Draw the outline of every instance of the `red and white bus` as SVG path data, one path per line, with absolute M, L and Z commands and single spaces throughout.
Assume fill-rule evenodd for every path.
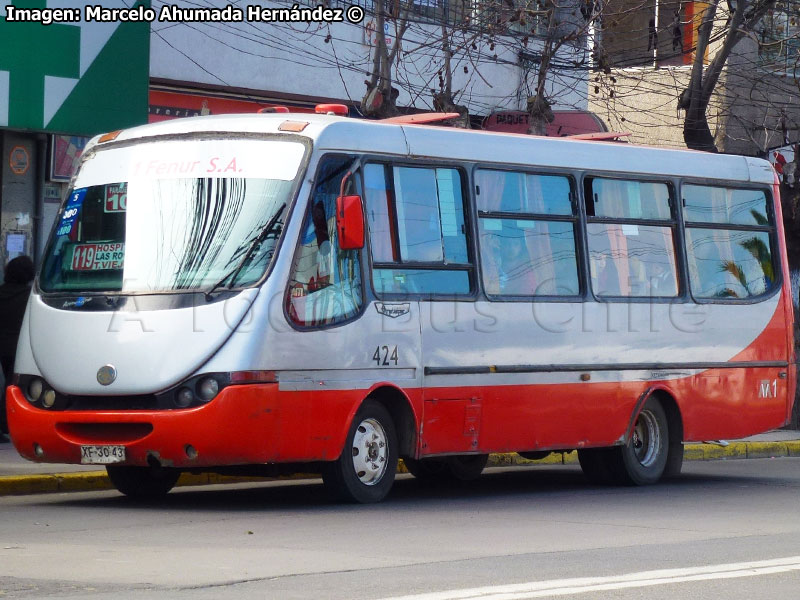
M 418 477 L 477 477 L 492 452 L 517 452 L 528 457 L 577 448 L 582 468 L 591 481 L 648 485 L 680 471 L 683 442 L 742 437 L 784 425 L 790 417 L 795 387 L 792 310 L 779 200 L 773 169 L 765 160 L 586 141 L 532 137 L 315 115 L 282 113 L 191 118 L 143 126 L 92 140 L 51 235 L 25 318 L 6 407 L 13 442 L 22 456 L 39 462 L 105 464 L 114 486 L 133 497 L 165 494 L 183 471 L 257 470 L 267 465 L 316 463 L 334 494 L 358 502 L 380 501 L 391 489 L 399 457 Z

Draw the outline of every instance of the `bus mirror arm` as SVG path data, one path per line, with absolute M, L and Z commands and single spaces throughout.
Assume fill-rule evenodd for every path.
M 357 250 L 363 248 L 365 244 L 364 227 L 364 217 L 362 201 L 360 196 L 356 195 L 339 195 L 336 201 L 336 221 L 339 245 L 342 250 Z

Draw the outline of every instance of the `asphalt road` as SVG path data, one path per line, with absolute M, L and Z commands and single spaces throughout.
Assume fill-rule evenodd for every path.
M 605 488 L 588 485 L 575 465 L 490 470 L 479 481 L 454 487 L 427 487 L 404 475 L 385 503 L 368 506 L 330 505 L 319 481 L 177 489 L 159 504 L 137 505 L 114 492 L 58 494 L 0 498 L 0 598 L 146 598 L 155 595 L 172 598 L 242 598 L 375 600 L 403 595 L 418 600 L 549 598 L 609 599 L 798 598 L 800 589 L 800 457 L 686 463 L 682 478 L 649 488 Z

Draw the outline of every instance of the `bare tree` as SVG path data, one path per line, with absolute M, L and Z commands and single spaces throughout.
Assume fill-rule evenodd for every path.
M 683 133 L 687 147 L 698 150 L 717 152 L 717 147 L 708 122 L 707 111 L 711 97 L 717 86 L 724 67 L 734 48 L 745 36 L 752 34 L 762 18 L 775 4 L 775 0 L 737 0 L 723 25 L 723 40 L 707 67 L 704 64 L 717 14 L 719 0 L 711 0 L 706 10 L 698 30 L 697 42 L 689 85 L 680 96 L 678 106 L 686 111 Z
M 441 48 L 443 59 L 443 67 L 437 74 L 439 78 L 439 91 L 433 90 L 433 105 L 436 111 L 451 113 L 458 113 L 460 116 L 455 125 L 462 128 L 470 129 L 469 109 L 464 105 L 456 104 L 455 95 L 458 93 L 453 91 L 453 64 L 452 33 L 444 21 L 441 26 Z
M 603 5 L 602 1 L 584 0 L 577 1 L 565 0 L 539 0 L 536 11 L 531 15 L 540 23 L 537 32 L 541 40 L 541 46 L 534 86 L 527 100 L 527 111 L 529 115 L 528 134 L 545 135 L 547 126 L 554 119 L 552 98 L 548 97 L 547 86 L 558 71 L 564 68 L 574 70 L 588 67 L 586 60 L 586 44 L 589 34 L 601 12 Z M 573 59 L 565 62 L 557 62 L 559 54 L 566 46 L 572 51 Z M 582 46 L 577 55 L 573 54 L 576 46 Z
M 413 4 L 413 0 L 407 0 L 389 3 L 390 0 L 376 0 L 374 4 L 375 10 L 375 44 L 372 57 L 372 70 L 370 79 L 366 81 L 367 89 L 361 103 L 362 112 L 368 117 L 385 118 L 395 116 L 399 113 L 396 103 L 399 92 L 393 85 L 393 76 L 394 66 L 401 48 L 403 39 L 409 24 L 409 12 Z M 395 31 L 392 47 L 388 47 L 385 27 L 388 17 L 392 17 L 395 24 Z M 387 11 L 387 4 L 391 11 Z

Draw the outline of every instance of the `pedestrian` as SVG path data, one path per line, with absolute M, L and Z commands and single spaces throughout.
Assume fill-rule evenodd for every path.
M 674 13 L 673 19 L 671 26 L 673 34 L 672 43 L 673 51 L 680 51 L 681 55 L 683 52 L 683 33 L 679 10 L 677 8 Z
M 650 17 L 648 25 L 648 51 L 656 50 L 658 46 L 658 35 L 657 31 L 655 17 Z
M 773 151 L 774 160 L 773 165 L 776 172 L 778 176 L 780 181 L 783 182 L 784 178 L 784 168 L 787 163 L 786 159 L 783 154 L 777 151 Z
M 6 266 L 3 285 L 0 285 L 0 363 L 4 377 L 5 385 L 9 385 L 13 374 L 17 343 L 34 275 L 34 266 L 32 260 L 26 256 L 20 256 L 10 261 Z M 3 434 L 8 432 L 5 404 L 5 388 L 0 401 L 0 442 L 8 441 Z

